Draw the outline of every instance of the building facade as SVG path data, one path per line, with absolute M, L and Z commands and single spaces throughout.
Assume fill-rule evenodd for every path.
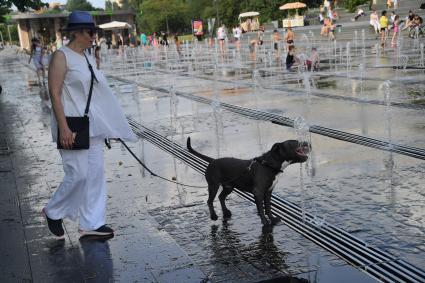
M 22 13 L 12 16 L 12 20 L 17 22 L 20 47 L 29 51 L 31 47 L 31 39 L 35 37 L 41 40 L 41 42 L 45 45 L 56 42 L 61 42 L 63 35 L 61 29 L 63 29 L 66 25 L 69 12 L 62 12 L 58 13 L 45 13 L 41 14 L 31 13 Z M 133 11 L 125 10 L 117 10 L 115 11 L 95 11 L 91 12 L 93 16 L 96 25 L 107 23 L 113 21 L 119 21 L 126 22 L 135 28 L 135 14 Z

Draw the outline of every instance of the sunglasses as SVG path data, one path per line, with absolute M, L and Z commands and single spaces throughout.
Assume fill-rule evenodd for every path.
M 95 35 L 97 33 L 96 30 L 92 29 L 88 29 L 90 30 L 82 30 L 85 32 L 91 37 Z

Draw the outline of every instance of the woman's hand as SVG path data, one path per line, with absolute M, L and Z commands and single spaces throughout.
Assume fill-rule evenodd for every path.
M 60 142 L 60 143 L 64 149 L 72 149 L 73 145 L 75 141 L 76 133 L 72 132 L 69 128 L 70 127 L 66 126 L 59 129 L 59 134 L 58 138 Z

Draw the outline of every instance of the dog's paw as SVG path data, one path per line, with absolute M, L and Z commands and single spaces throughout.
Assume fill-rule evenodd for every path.
M 223 211 L 223 218 L 226 219 L 230 219 L 232 215 L 232 214 L 230 210 L 227 210 Z
M 215 214 L 213 214 L 210 216 L 211 220 L 216 221 L 218 218 L 219 217 Z

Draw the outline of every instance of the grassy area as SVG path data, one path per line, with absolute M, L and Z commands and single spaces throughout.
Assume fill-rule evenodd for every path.
M 188 35 L 184 35 L 178 36 L 179 40 L 179 41 L 183 42 L 181 41 L 187 41 L 185 40 L 190 41 L 194 40 L 193 39 L 193 35 L 191 34 L 186 34 Z

